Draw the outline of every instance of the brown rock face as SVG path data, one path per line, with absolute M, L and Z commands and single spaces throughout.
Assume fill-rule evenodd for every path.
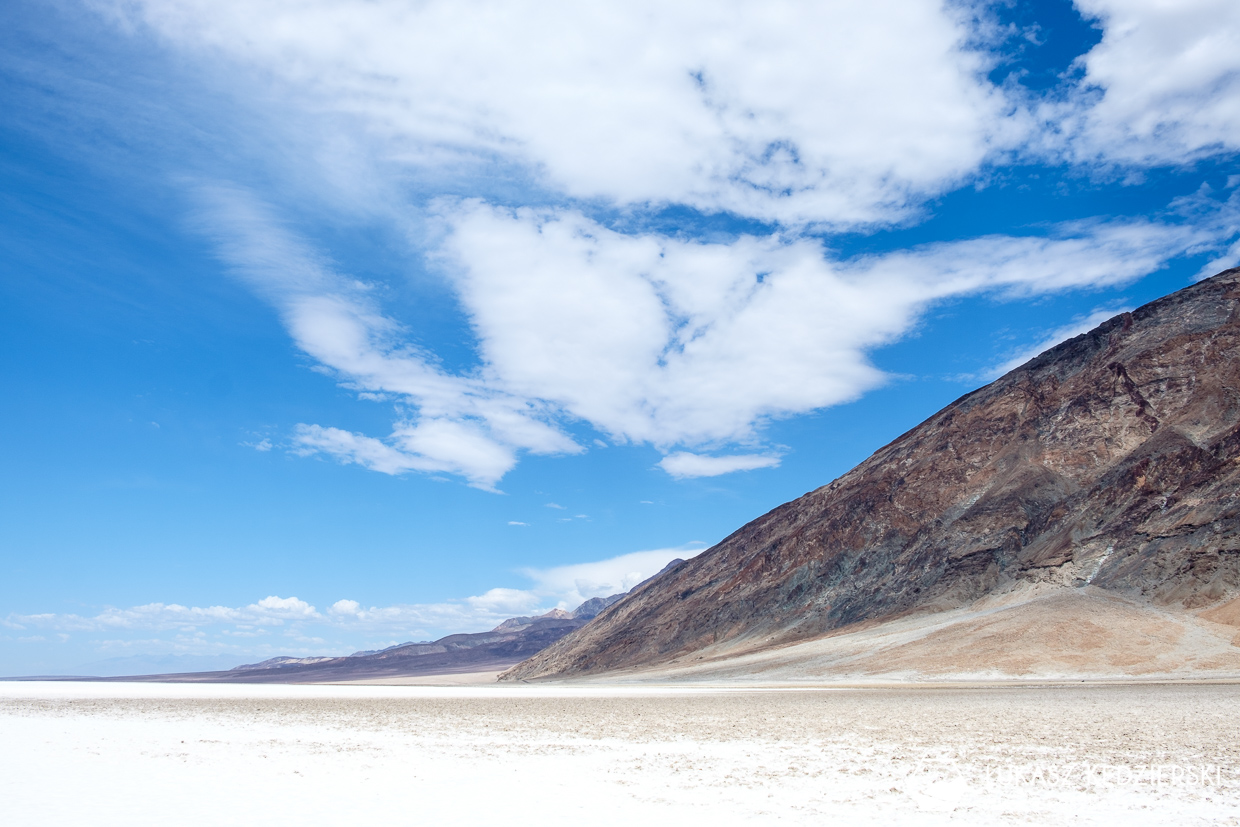
M 720 655 L 819 637 L 852 624 L 909 613 L 954 608 L 1026 581 L 1094 586 L 1168 606 L 1197 609 L 1236 595 L 1240 581 L 1240 267 L 1115 318 L 1053 349 L 950 405 L 835 481 L 753 521 L 707 552 L 656 578 L 583 627 L 506 673 L 509 680 L 584 674 L 666 663 L 692 653 Z

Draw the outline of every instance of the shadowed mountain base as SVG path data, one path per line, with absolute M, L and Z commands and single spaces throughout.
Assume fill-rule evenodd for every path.
M 816 640 L 768 647 L 758 645 L 748 651 L 727 644 L 703 649 L 659 666 L 609 672 L 594 680 L 630 682 L 825 683 L 863 684 L 892 682 L 1240 679 L 1240 599 L 1203 613 L 1161 609 L 1092 587 L 1077 589 L 1034 587 L 980 601 L 969 607 L 933 613 L 921 612 L 881 622 L 861 623 Z

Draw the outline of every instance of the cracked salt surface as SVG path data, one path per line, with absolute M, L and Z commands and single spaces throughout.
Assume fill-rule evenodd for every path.
M 1235 717 L 1240 686 L 1223 684 L 799 690 L 661 687 L 480 686 L 476 688 L 0 683 L 0 821 L 6 824 L 328 824 L 374 822 L 405 824 L 563 823 L 576 818 L 600 825 L 672 822 L 820 824 L 1240 824 L 1240 726 Z

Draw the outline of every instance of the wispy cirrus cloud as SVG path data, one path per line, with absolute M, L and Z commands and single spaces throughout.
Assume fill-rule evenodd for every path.
M 234 271 L 278 308 L 297 346 L 359 393 L 395 394 L 410 402 L 417 414 L 395 422 L 392 434 L 385 440 L 312 424 L 299 424 L 293 436 L 296 450 L 304 454 L 321 453 L 391 475 L 414 470 L 460 474 L 478 487 L 489 488 L 515 464 L 517 450 L 546 454 L 580 452 L 580 446 L 550 423 L 534 401 L 514 396 L 477 377 L 444 373 L 435 363 L 434 357 L 410 343 L 408 330 L 382 311 L 367 285 L 338 272 L 331 262 L 283 227 L 263 204 L 242 189 L 219 185 L 200 187 L 198 226 L 216 241 L 221 255 Z
M 1001 363 L 990 368 L 983 373 L 981 378 L 990 381 L 1022 365 L 1052 347 L 1091 330 L 1103 322 L 1117 315 L 1131 310 L 1131 307 L 1120 306 L 1109 308 L 1101 308 L 1080 318 L 1074 320 L 1069 324 L 1048 332 L 1045 336 L 1031 345 L 1021 349 Z
M 618 443 L 652 444 L 669 454 L 660 467 L 677 477 L 712 475 L 776 465 L 771 450 L 709 458 L 700 449 L 757 445 L 766 422 L 852 400 L 887 380 L 869 361 L 869 350 L 902 337 L 934 301 L 986 292 L 1015 296 L 1124 283 L 1157 269 L 1172 257 L 1210 244 L 1232 224 L 1136 220 L 1074 222 L 1035 236 L 993 236 L 927 245 L 849 260 L 834 259 L 818 240 L 782 235 L 707 242 L 614 231 L 576 211 L 500 208 L 474 200 L 439 208 L 448 230 L 436 255 L 475 328 L 481 368 L 452 375 L 412 343 L 412 333 L 384 312 L 366 286 L 346 277 L 279 225 L 243 191 L 214 188 L 203 224 L 219 237 L 228 262 L 281 310 L 296 343 L 357 393 L 401 398 L 408 409 L 383 438 L 305 422 L 292 433 L 296 453 L 325 455 L 390 475 L 414 471 L 460 474 L 478 487 L 493 488 L 524 451 L 545 455 L 585 451 L 567 429 L 583 421 Z
M 498 164 L 510 167 L 536 188 L 576 199 L 600 199 L 623 204 L 684 204 L 708 212 L 724 210 L 781 222 L 851 224 L 889 221 L 968 173 L 1013 135 L 1009 104 L 984 78 L 988 56 L 968 47 L 968 18 L 942 6 L 902 0 L 860 5 L 779 0 L 759 6 L 742 2 L 632 3 L 514 2 L 345 3 L 334 0 L 253 4 L 229 0 L 122 0 L 97 4 L 128 24 L 203 59 L 230 62 L 305 108 L 358 119 L 366 137 L 347 144 L 367 146 L 437 182 L 478 181 Z
M 780 462 L 779 456 L 766 454 L 713 456 L 696 454 L 688 452 L 676 452 L 665 456 L 658 465 L 670 475 L 678 479 L 717 476 L 741 470 L 751 470 L 777 467 Z
M 114 0 L 95 7 L 219 73 L 241 99 L 264 94 L 284 107 L 268 128 L 280 136 L 290 111 L 309 140 L 278 142 L 282 161 L 322 184 L 324 215 L 340 204 L 413 238 L 421 261 L 450 287 L 469 323 L 478 367 L 454 372 L 365 284 L 298 233 L 260 189 L 199 185 L 200 223 L 235 272 L 277 307 L 296 345 L 362 398 L 395 403 L 389 434 L 359 434 L 328 423 L 299 423 L 292 448 L 385 473 L 449 473 L 491 490 L 526 454 L 573 454 L 587 449 L 571 432 L 584 424 L 616 444 L 651 444 L 667 455 L 659 466 L 676 476 L 770 466 L 761 436 L 768 422 L 853 400 L 887 381 L 868 354 L 904 336 L 940 300 L 989 292 L 1008 298 L 1125 284 L 1188 254 L 1217 251 L 1219 269 L 1236 256 L 1235 203 L 1204 197 L 1190 222 L 1170 209 L 1154 219 L 1096 219 L 841 258 L 830 250 L 831 232 L 867 231 L 918 220 L 935 197 L 1016 160 L 1127 172 L 1235 152 L 1240 103 L 1233 4 L 1212 0 L 1177 5 L 1090 0 L 1077 5 L 1103 28 L 1103 37 L 1056 89 L 1035 94 L 987 76 L 1000 58 L 987 9 L 896 0 L 879 3 L 516 3 L 276 2 L 257 5 L 230 0 Z M 749 222 L 728 232 L 649 229 L 666 208 Z

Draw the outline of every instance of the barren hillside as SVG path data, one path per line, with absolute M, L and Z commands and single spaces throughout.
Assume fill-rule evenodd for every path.
M 1119 598 L 1138 610 L 1218 613 L 1240 590 L 1240 501 L 1240 269 L 1234 269 L 1120 316 L 1054 348 L 942 410 L 831 483 L 751 522 L 708 551 L 651 581 L 583 627 L 505 673 L 512 680 L 653 668 L 697 657 L 733 657 L 817 639 L 865 624 L 937 612 L 956 612 L 1021 589 L 1054 587 Z M 1044 627 L 1042 646 L 1056 646 L 1054 624 Z

